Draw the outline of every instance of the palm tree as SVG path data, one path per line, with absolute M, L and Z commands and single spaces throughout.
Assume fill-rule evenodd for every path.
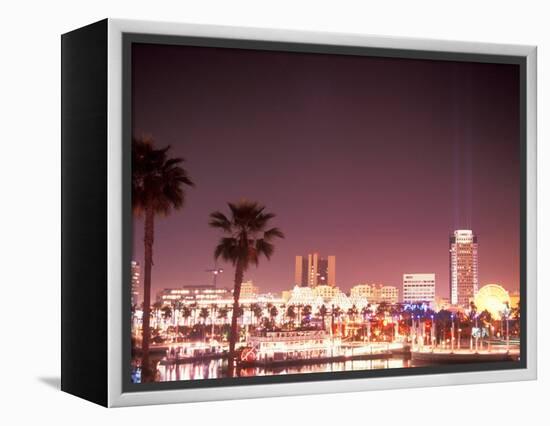
M 262 307 L 257 303 L 253 303 L 252 305 L 251 303 L 251 311 L 255 319 L 255 323 L 257 324 L 259 319 L 262 317 L 263 311 Z
M 210 315 L 210 310 L 206 307 L 202 307 L 199 313 L 199 317 L 202 318 L 202 336 L 204 341 L 206 341 L 206 324 L 207 320 Z
M 215 325 L 216 313 L 218 309 L 218 308 L 217 304 L 213 303 L 212 305 L 211 303 L 211 310 L 212 314 L 211 323 L 211 333 L 212 339 L 214 338 L 215 334 Z
M 451 328 L 453 324 L 453 313 L 448 310 L 442 309 L 435 315 L 436 326 L 436 330 L 440 332 L 440 341 L 445 341 L 447 333 L 447 330 Z M 437 335 L 436 338 L 437 340 Z
M 188 324 L 188 320 L 189 318 L 192 314 L 192 310 L 187 306 L 183 306 L 181 309 L 181 314 L 187 324 Z
M 311 317 L 310 319 L 312 312 L 312 306 L 310 305 L 305 305 L 302 310 L 302 319 L 301 321 L 302 325 L 305 324 L 309 324 Z
M 155 150 L 152 139 L 140 138 L 134 138 L 132 142 L 132 207 L 135 217 L 144 217 L 144 273 L 143 277 L 144 293 L 142 355 L 142 375 L 143 381 L 150 381 L 152 377 L 149 360 L 151 291 L 151 271 L 153 264 L 154 223 L 156 215 L 167 216 L 174 210 L 182 209 L 185 201 L 184 186 L 194 186 L 185 169 L 181 167 L 184 159 L 178 158 L 171 158 L 169 154 L 170 146 Z
M 352 322 L 355 322 L 356 316 L 359 312 L 355 304 L 350 308 L 349 308 L 347 313 L 350 318 Z
M 200 310 L 199 315 L 200 319 L 201 317 L 203 321 L 203 325 L 206 325 L 206 321 L 209 316 L 210 316 L 210 312 L 208 308 L 206 307 L 202 307 Z
M 268 228 L 269 221 L 276 216 L 272 213 L 265 212 L 265 207 L 257 203 L 243 200 L 237 203 L 228 203 L 230 217 L 219 211 L 211 212 L 209 225 L 214 228 L 219 229 L 225 234 L 220 240 L 214 251 L 214 256 L 216 260 L 221 257 L 225 261 L 231 263 L 235 268 L 233 296 L 234 301 L 234 313 L 238 311 L 242 280 L 245 273 L 251 265 L 258 265 L 260 259 L 263 255 L 269 260 L 274 252 L 273 241 L 277 238 L 284 238 L 283 233 L 277 228 Z M 233 315 L 229 343 L 229 376 L 233 377 L 235 356 L 235 347 L 238 337 L 237 315 Z
M 163 307 L 162 303 L 157 301 L 152 305 L 152 309 L 150 313 L 150 318 L 152 317 L 156 319 L 157 327 L 158 325 L 158 323 L 162 317 L 161 311 L 162 305 Z
M 368 306 L 363 307 L 361 311 L 361 313 L 363 317 L 363 321 L 372 314 L 372 308 L 370 303 L 366 305 Z
M 272 326 L 273 328 L 275 324 L 275 320 L 279 313 L 277 307 L 273 305 L 269 310 L 269 314 Z
M 318 315 L 321 317 L 323 330 L 325 330 L 326 326 L 325 325 L 325 318 L 328 312 L 328 310 L 324 304 L 320 306 L 320 307 L 318 310 Z
M 222 323 L 225 324 L 225 320 L 227 319 L 228 313 L 228 309 L 227 307 L 223 307 L 218 310 L 218 318 L 221 319 L 222 319 Z
M 290 319 L 290 323 L 294 326 L 294 322 L 297 316 L 296 309 L 294 305 L 289 305 L 286 312 L 286 316 Z
M 174 309 L 173 309 L 177 314 L 177 318 L 175 330 L 176 338 L 176 342 L 178 341 L 179 335 L 179 328 L 181 312 L 183 308 L 184 304 L 181 300 L 179 300 L 174 303 Z
M 163 319 L 166 321 L 170 318 L 172 317 L 172 309 L 171 307 L 167 305 L 168 306 L 164 306 L 161 308 L 162 314 Z
M 389 311 L 390 307 L 388 303 L 384 301 L 383 301 L 379 303 L 379 304 L 376 311 L 376 316 L 380 319 L 384 319 Z
M 334 328 L 335 318 L 338 319 L 338 323 L 342 312 L 341 308 L 338 306 L 332 305 L 331 316 L 331 332 L 334 332 Z M 339 324 L 339 335 L 341 335 L 340 322 Z
M 197 302 L 194 302 L 189 305 L 189 306 L 191 310 L 191 323 L 193 327 L 197 324 L 197 312 L 198 306 Z
M 369 336 L 368 336 L 370 339 L 370 318 L 373 312 L 372 313 L 372 308 L 370 303 L 368 303 L 367 306 L 363 307 L 361 311 L 363 326 L 362 324 L 363 338 L 363 342 L 365 339 L 365 326 L 364 324 L 366 320 L 368 321 L 367 326 L 368 324 L 368 332 Z
M 489 326 L 492 322 L 492 316 L 490 312 L 486 309 L 480 313 L 479 318 L 479 319 L 484 326 Z
M 470 304 L 470 319 L 472 319 L 476 317 L 477 313 L 477 307 L 473 301 L 471 301 Z
M 354 330 L 356 321 L 356 317 L 359 312 L 355 304 L 347 310 L 348 321 L 346 325 L 346 328 L 345 332 L 347 336 L 352 338 L 352 341 L 355 337 L 355 332 Z M 352 329 L 351 323 L 354 323 L 353 327 Z

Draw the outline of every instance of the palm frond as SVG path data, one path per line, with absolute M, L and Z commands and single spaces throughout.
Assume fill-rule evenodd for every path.
M 154 141 L 150 138 L 134 138 L 132 145 L 132 206 L 135 215 L 141 215 L 147 206 L 152 206 L 157 214 L 165 215 L 184 206 L 185 198 L 184 186 L 194 187 L 194 183 L 189 177 L 187 171 L 180 166 L 183 162 L 183 158 L 169 158 L 170 146 L 159 149 L 154 148 Z
M 231 232 L 231 226 L 232 228 L 231 222 L 223 213 L 219 211 L 216 211 L 210 214 L 210 216 L 209 226 L 210 226 L 214 228 L 219 228 L 227 232 Z
M 283 239 L 285 238 L 284 234 L 280 229 L 275 227 L 268 230 L 264 232 L 263 238 L 267 241 L 270 241 L 276 238 L 280 238 Z
M 274 252 L 274 245 L 264 239 L 259 239 L 256 241 L 256 245 L 255 250 L 256 248 L 257 255 L 263 255 L 269 260 L 273 254 Z
M 285 237 L 279 228 L 272 228 L 265 230 L 269 221 L 274 218 L 276 214 L 265 212 L 265 206 L 255 202 L 243 200 L 235 203 L 231 202 L 227 203 L 230 213 L 229 217 L 219 211 L 211 212 L 209 225 L 214 228 L 220 229 L 228 236 L 221 239 L 214 252 L 216 258 L 221 258 L 234 264 L 238 264 L 245 270 L 251 265 L 258 265 L 260 258 L 264 257 L 270 259 L 274 252 L 273 239 Z
M 215 249 L 214 256 L 215 259 L 221 258 L 225 261 L 230 262 L 235 265 L 239 258 L 240 250 L 238 240 L 234 238 L 230 237 L 222 237 L 219 242 Z

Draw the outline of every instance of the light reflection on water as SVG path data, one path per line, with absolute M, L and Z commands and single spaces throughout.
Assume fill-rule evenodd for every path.
M 245 377 L 273 375 L 299 374 L 364 370 L 369 370 L 389 368 L 405 368 L 413 366 L 409 360 L 395 358 L 384 360 L 358 360 L 310 365 L 292 366 L 281 368 L 248 368 L 240 370 L 240 376 Z M 223 378 L 224 374 L 222 370 L 223 360 L 212 360 L 206 363 L 186 364 L 182 364 L 175 366 L 158 366 L 159 377 L 159 381 L 168 381 L 191 380 Z
M 221 377 L 221 372 L 222 360 L 213 360 L 205 363 L 187 364 L 182 364 L 175 366 L 165 366 L 159 365 L 158 370 L 160 377 L 159 381 L 197 380 L 202 379 L 217 378 Z

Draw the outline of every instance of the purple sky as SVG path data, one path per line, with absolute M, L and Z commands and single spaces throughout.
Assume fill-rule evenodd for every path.
M 150 45 L 133 45 L 133 134 L 150 134 L 159 146 L 172 145 L 174 156 L 182 156 L 196 187 L 187 191 L 187 207 L 167 218 L 157 218 L 154 250 L 153 293 L 162 288 L 212 282 L 205 270 L 214 266 L 213 251 L 220 233 L 207 227 L 210 212 L 226 208 L 226 202 L 245 198 L 259 201 L 278 216 L 272 222 L 286 233 L 286 239 L 278 241 L 274 257 L 246 273 L 264 292 L 290 289 L 294 278 L 294 255 L 316 252 L 336 256 L 336 284 L 345 291 L 358 282 L 381 282 L 401 286 L 402 273 L 436 273 L 437 295 L 448 296 L 448 235 L 455 229 L 473 229 L 478 236 L 480 285 L 498 282 L 511 291 L 519 289 L 519 198 L 520 176 L 519 141 L 519 67 L 505 65 L 208 48 Z M 134 259 L 143 262 L 143 221 L 134 221 Z M 218 285 L 232 287 L 233 267 L 219 264 L 226 269 Z

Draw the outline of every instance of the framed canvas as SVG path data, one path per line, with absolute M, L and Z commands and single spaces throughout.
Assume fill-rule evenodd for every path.
M 536 47 L 106 19 L 62 35 L 62 390 L 106 406 L 118 406 L 536 379 Z

